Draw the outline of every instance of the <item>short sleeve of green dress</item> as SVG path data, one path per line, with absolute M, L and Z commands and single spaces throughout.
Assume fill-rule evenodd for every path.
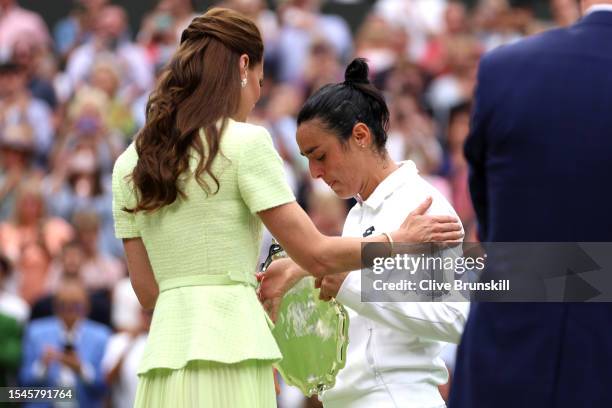
M 113 174 L 113 204 L 116 234 L 120 238 L 142 237 L 160 291 L 147 343 L 139 370 L 140 375 L 156 368 L 180 369 L 193 359 L 232 363 L 251 359 L 273 361 L 280 359 L 281 355 L 269 329 L 269 321 L 255 294 L 255 277 L 262 232 L 262 224 L 257 212 L 294 201 L 294 196 L 286 182 L 281 159 L 274 148 L 270 135 L 263 127 L 228 120 L 221 138 L 220 151 L 212 165 L 212 171 L 218 181 L 218 186 L 208 174 L 203 178 L 215 193 L 208 193 L 192 176 L 198 161 L 194 156 L 191 161 L 191 172 L 181 181 L 187 197 L 151 213 L 127 214 L 122 208 L 135 205 L 134 189 L 129 177 L 139 157 L 133 144 L 117 159 Z

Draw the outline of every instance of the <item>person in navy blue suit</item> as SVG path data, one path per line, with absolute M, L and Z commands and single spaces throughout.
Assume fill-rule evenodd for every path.
M 470 189 L 479 224 L 479 238 L 484 242 L 612 242 L 612 190 L 610 180 L 612 173 L 612 1 L 582 0 L 583 18 L 572 27 L 552 30 L 497 49 L 484 56 L 480 64 L 471 129 L 464 149 L 470 167 Z M 449 408 L 541 408 L 612 407 L 612 303 L 482 303 L 473 304 L 459 349 Z
M 87 294 L 81 283 L 75 279 L 62 281 L 54 300 L 55 317 L 32 320 L 26 331 L 23 344 L 23 363 L 21 367 L 20 376 L 22 386 L 39 387 L 73 387 L 80 407 L 94 408 L 103 406 L 106 393 L 106 387 L 101 367 L 101 361 L 111 332 L 106 326 L 86 319 L 88 304 Z M 35 406 L 53 406 L 51 405 L 35 404 Z

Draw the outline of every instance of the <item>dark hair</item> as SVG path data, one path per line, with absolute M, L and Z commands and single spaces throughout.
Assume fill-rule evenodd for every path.
M 368 79 L 369 68 L 365 59 L 356 58 L 348 66 L 345 72 L 345 82 L 325 85 L 308 98 L 298 115 L 297 121 L 298 125 L 311 120 L 318 120 L 329 130 L 335 133 L 344 144 L 350 138 L 354 125 L 360 122 L 368 126 L 374 137 L 374 143 L 378 152 L 383 152 L 387 139 L 387 133 L 389 121 L 389 111 L 381 92 L 372 85 Z
M 218 180 L 211 170 L 212 163 L 219 151 L 220 138 L 228 118 L 238 110 L 241 90 L 239 72 L 236 68 L 241 54 L 248 55 L 250 68 L 261 62 L 263 55 L 263 44 L 259 30 L 251 20 L 232 10 L 220 8 L 213 8 L 204 14 L 193 19 L 189 26 L 183 31 L 178 49 L 161 75 L 147 105 L 147 119 L 145 125 L 136 138 L 136 148 L 139 158 L 132 174 L 132 179 L 137 191 L 137 204 L 134 209 L 124 209 L 129 212 L 152 211 L 173 203 L 178 197 L 185 198 L 180 179 L 189 168 L 189 149 L 194 148 L 199 158 L 194 177 L 205 191 L 210 193 L 211 189 L 202 176 L 206 172 L 219 188 Z M 205 130 L 206 148 L 200 137 L 200 129 Z M 217 123 L 221 119 L 221 129 L 217 129 Z

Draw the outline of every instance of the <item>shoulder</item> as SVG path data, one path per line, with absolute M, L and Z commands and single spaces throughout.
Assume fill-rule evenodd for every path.
M 237 122 L 233 120 L 229 120 L 223 136 L 233 139 L 242 145 L 267 141 L 271 142 L 271 136 L 265 127 L 248 123 L 241 122 Z
M 230 120 L 224 132 L 222 144 L 224 153 L 230 153 L 233 151 L 237 158 L 250 161 L 268 157 L 274 151 L 274 145 L 270 134 L 265 127 L 246 123 L 238 122 Z
M 87 319 L 85 319 L 82 324 L 85 331 L 91 336 L 98 340 L 107 341 L 111 334 L 110 329 L 106 326 L 100 323 Z
M 390 198 L 390 201 L 399 205 L 404 206 L 407 210 L 406 215 L 415 209 L 429 197 L 432 197 L 433 201 L 427 212 L 430 215 L 448 215 L 457 216 L 456 212 L 444 194 L 429 181 L 416 171 L 408 175 L 405 181 L 394 193 Z
M 135 147 L 135 143 L 133 141 L 126 149 L 117 159 L 113 167 L 113 179 L 122 178 L 130 174 L 133 170 L 138 160 L 138 154 Z
M 28 326 L 27 329 L 31 336 L 35 338 L 45 338 L 49 333 L 54 332 L 59 330 L 59 320 L 55 317 L 48 317 L 32 320 Z

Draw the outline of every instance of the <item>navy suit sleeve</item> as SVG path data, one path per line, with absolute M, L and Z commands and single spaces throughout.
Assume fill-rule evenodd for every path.
M 487 221 L 487 188 L 486 171 L 487 125 L 487 112 L 488 108 L 485 93 L 488 85 L 485 79 L 487 74 L 486 61 L 486 57 L 484 57 L 480 64 L 472 114 L 469 134 L 464 147 L 464 151 L 469 167 L 469 186 L 472 200 L 478 222 L 478 234 L 480 240 L 486 240 L 488 228 Z

